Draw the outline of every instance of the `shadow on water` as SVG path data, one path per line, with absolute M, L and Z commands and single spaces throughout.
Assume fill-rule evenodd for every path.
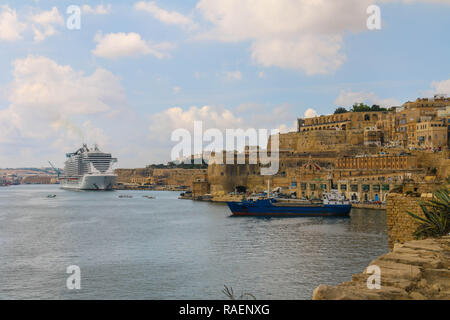
M 271 221 L 284 220 L 303 220 L 308 219 L 309 223 L 316 224 L 320 224 L 325 223 L 329 224 L 338 223 L 342 223 L 348 226 L 348 231 L 355 232 L 382 233 L 387 233 L 386 218 L 386 214 L 385 210 L 373 210 L 357 209 L 353 208 L 349 216 L 334 216 L 326 217 L 320 216 L 316 217 L 310 216 L 266 216 L 239 216 L 230 214 L 226 217 L 234 219 Z
M 242 216 L 229 214 L 227 218 L 240 219 L 245 219 L 252 220 L 250 219 L 259 220 L 276 220 L 297 219 L 312 219 L 318 221 L 327 220 L 325 221 L 340 220 L 349 220 L 352 219 L 348 216 L 343 217 L 335 216 L 326 217 L 316 216 L 318 217 L 310 216 L 295 216 L 289 215 L 267 216 Z

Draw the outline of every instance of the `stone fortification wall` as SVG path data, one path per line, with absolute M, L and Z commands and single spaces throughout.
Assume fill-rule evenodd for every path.
M 386 215 L 386 220 L 388 232 L 388 238 L 389 248 L 392 249 L 395 243 L 408 241 L 414 239 L 413 233 L 417 229 L 418 225 L 416 221 L 405 212 L 409 211 L 420 216 L 424 216 L 418 202 L 428 198 L 422 197 L 412 197 L 401 194 L 392 193 L 387 196 Z

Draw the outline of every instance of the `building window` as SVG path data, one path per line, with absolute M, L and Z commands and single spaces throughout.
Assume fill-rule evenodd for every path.
M 345 184 L 341 184 L 340 187 L 341 191 L 346 191 L 347 189 L 347 185 Z
M 358 192 L 358 185 L 356 184 L 352 185 L 351 186 L 351 191 L 354 192 Z

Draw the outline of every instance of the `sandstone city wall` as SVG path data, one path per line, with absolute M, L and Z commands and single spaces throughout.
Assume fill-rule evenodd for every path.
M 418 228 L 418 223 L 410 216 L 405 212 L 409 211 L 420 216 L 424 216 L 418 202 L 419 201 L 428 199 L 424 197 L 409 197 L 402 194 L 391 193 L 387 196 L 386 215 L 386 219 L 388 234 L 388 242 L 390 250 L 392 250 L 395 243 L 399 242 L 402 243 L 414 239 L 413 233 Z

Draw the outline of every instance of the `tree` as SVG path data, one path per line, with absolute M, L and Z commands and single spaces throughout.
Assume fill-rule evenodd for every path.
M 378 105 L 374 104 L 373 106 L 372 104 L 371 111 L 387 111 L 387 109 L 385 108 L 383 108 Z
M 346 113 L 348 112 L 346 108 L 342 107 L 340 107 L 336 109 L 334 113 L 335 114 L 341 114 Z
M 352 107 L 351 112 L 369 112 L 371 111 L 371 107 L 363 103 L 355 103 Z
M 175 168 L 186 169 L 206 169 L 208 168 L 208 164 L 202 159 L 202 163 L 201 164 L 187 163 L 181 163 L 177 164 L 173 162 L 168 162 L 168 164 L 167 165 L 163 164 L 152 164 L 146 167 L 152 168 L 163 169 L 171 169 Z

